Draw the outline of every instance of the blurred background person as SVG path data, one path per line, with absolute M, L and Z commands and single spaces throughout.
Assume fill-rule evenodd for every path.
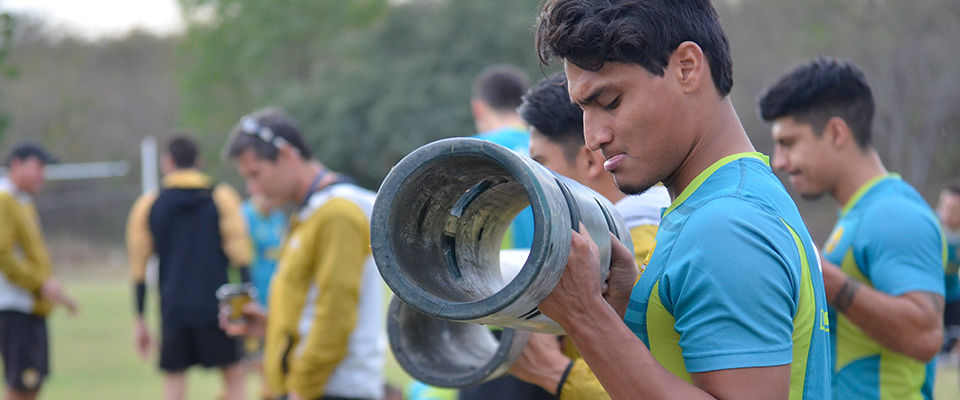
M 933 360 L 941 348 L 943 337 L 945 240 L 935 213 L 915 189 L 898 175 L 887 170 L 874 147 L 872 126 L 874 100 L 871 89 L 863 73 L 852 63 L 830 58 L 816 58 L 803 63 L 782 76 L 762 93 L 758 100 L 761 119 L 772 123 L 771 134 L 775 144 L 772 166 L 788 175 L 790 183 L 805 198 L 816 198 L 828 193 L 839 209 L 838 219 L 832 233 L 821 249 L 824 287 L 829 305 L 829 330 L 834 349 L 833 398 L 839 400 L 893 398 L 932 399 L 936 364 Z
M 269 296 L 269 285 L 276 269 L 281 244 L 287 229 L 287 217 L 280 206 L 272 203 L 260 193 L 259 189 L 251 185 L 248 189 L 250 196 L 241 206 L 241 212 L 244 218 L 253 248 L 253 257 L 250 269 L 251 282 L 256 290 L 256 298 L 262 307 L 266 307 Z
M 947 261 L 945 271 L 944 343 L 940 353 L 944 356 L 944 361 L 953 364 L 957 363 L 957 358 L 953 351 L 960 336 L 960 278 L 958 278 L 958 265 L 960 265 L 960 255 L 957 250 L 960 246 L 960 180 L 955 179 L 940 192 L 936 209 L 938 215 L 947 240 Z
M 521 104 L 521 98 L 529 86 L 529 81 L 523 72 L 510 65 L 498 65 L 485 68 L 474 81 L 472 88 L 471 109 L 477 132 L 474 137 L 489 141 L 508 148 L 523 156 L 529 156 L 529 135 L 526 125 L 515 109 Z M 532 210 L 528 207 L 519 213 L 504 236 L 504 249 L 529 249 L 533 241 L 534 223 Z
M 32 196 L 38 194 L 45 181 L 44 166 L 57 160 L 39 146 L 30 142 L 23 142 L 13 148 L 6 159 L 7 175 L 0 178 L 0 355 L 3 361 L 6 388 L 4 396 L 5 400 L 31 400 L 36 398 L 49 371 L 49 344 L 46 318 L 55 305 L 64 305 L 72 315 L 76 313 L 76 303 L 63 289 L 58 280 L 52 276 L 52 265 Z
M 228 281 L 228 266 L 239 268 L 242 282 L 248 282 L 251 247 L 240 211 L 241 198 L 229 185 L 216 183 L 199 169 L 198 146 L 189 135 L 176 135 L 167 142 L 160 162 L 164 175 L 161 190 L 145 193 L 136 201 L 129 215 L 127 229 L 127 249 L 135 293 L 135 344 L 138 354 L 146 360 L 155 344 L 144 319 L 146 291 L 145 275 L 149 258 L 155 254 L 159 262 L 158 281 L 161 318 L 160 353 L 159 365 L 164 374 L 164 400 L 183 400 L 186 392 L 186 370 L 194 365 L 222 369 L 225 400 L 242 400 L 247 398 L 245 391 L 245 367 L 241 364 L 242 348 L 237 339 L 229 337 L 219 328 L 217 290 Z
M 253 247 L 253 257 L 250 269 L 251 282 L 255 290 L 255 298 L 262 308 L 266 309 L 269 296 L 269 285 L 276 269 L 280 247 L 287 228 L 287 217 L 279 205 L 271 203 L 262 195 L 256 185 L 249 184 L 247 188 L 249 196 L 242 204 L 241 209 Z M 261 381 L 261 391 L 264 398 L 269 398 L 269 392 L 262 369 L 263 338 L 250 337 L 244 340 L 244 345 L 246 352 L 246 362 L 249 368 L 257 374 Z
M 248 184 L 258 188 L 265 199 L 272 204 L 293 204 L 297 207 L 281 252 L 276 273 L 273 279 L 266 315 L 260 310 L 244 310 L 259 325 L 265 317 L 266 329 L 263 367 L 271 392 L 291 400 L 336 399 L 378 400 L 383 394 L 382 373 L 386 340 L 385 336 L 382 289 L 383 284 L 372 256 L 370 245 L 370 219 L 375 194 L 352 183 L 351 177 L 329 170 L 311 157 L 311 152 L 295 122 L 279 109 L 267 108 L 243 117 L 233 130 L 224 149 L 224 156 L 233 160 Z

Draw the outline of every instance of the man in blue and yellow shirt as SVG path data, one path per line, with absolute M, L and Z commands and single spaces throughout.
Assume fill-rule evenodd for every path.
M 792 184 L 803 197 L 813 198 L 828 192 L 840 208 L 838 221 L 822 249 L 824 286 L 831 305 L 830 324 L 834 354 L 833 399 L 931 399 L 935 368 L 934 358 L 941 346 L 943 332 L 945 240 L 936 216 L 922 197 L 896 174 L 885 169 L 871 142 L 871 122 L 875 107 L 871 92 L 862 72 L 849 62 L 825 58 L 819 58 L 802 64 L 769 87 L 759 100 L 761 118 L 773 122 L 772 135 L 775 142 L 774 167 L 787 173 Z
M 661 181 L 674 201 L 663 214 L 653 250 L 638 271 L 633 253 L 613 239 L 610 276 L 606 282 L 599 282 L 599 260 L 590 237 L 574 232 L 564 276 L 538 309 L 561 325 L 611 398 L 699 399 L 704 398 L 822 399 L 829 396 L 828 332 L 825 297 L 815 249 L 793 202 L 748 138 L 731 103 L 732 67 L 729 45 L 715 10 L 707 0 L 682 1 L 642 0 L 611 2 L 603 0 L 558 0 L 546 2 L 538 21 L 537 46 L 542 60 L 562 59 L 571 100 L 582 108 L 586 148 L 602 152 L 604 169 L 612 173 L 621 192 L 640 194 Z

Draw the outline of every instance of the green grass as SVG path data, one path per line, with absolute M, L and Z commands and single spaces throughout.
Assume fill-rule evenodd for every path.
M 156 353 L 150 361 L 142 361 L 134 352 L 132 338 L 132 302 L 129 284 L 121 280 L 93 281 L 84 279 L 66 283 L 67 289 L 80 303 L 81 313 L 73 319 L 58 308 L 50 318 L 52 371 L 40 399 L 102 400 L 161 399 L 162 376 L 157 367 Z M 220 385 L 219 371 L 194 368 L 188 374 L 188 400 L 212 400 L 217 398 Z M 938 374 L 935 396 L 938 400 L 960 400 L 960 371 L 954 366 L 942 366 Z M 388 381 L 399 386 L 410 379 L 388 358 L 386 373 Z M 248 382 L 249 399 L 255 399 L 260 390 L 256 378 L 252 375 Z
M 65 284 L 67 290 L 79 303 L 81 310 L 76 317 L 69 317 L 64 310 L 58 309 L 48 318 L 51 343 L 51 374 L 41 394 L 41 399 L 104 400 L 161 399 L 163 379 L 158 367 L 156 351 L 147 362 L 135 354 L 133 343 L 133 318 L 131 285 L 122 279 L 95 280 L 83 278 Z M 194 368 L 188 371 L 188 387 L 187 400 L 214 400 L 220 392 L 221 378 L 219 371 Z M 385 371 L 386 381 L 400 388 L 411 380 L 389 355 Z M 150 293 L 147 309 L 153 331 L 156 332 L 157 320 L 155 293 Z M 250 400 L 259 398 L 260 388 L 258 378 L 251 373 L 247 386 Z
M 133 344 L 133 319 L 131 286 L 123 281 L 101 282 L 80 281 L 68 284 L 67 289 L 79 302 L 81 309 L 76 317 L 67 316 L 64 310 L 56 310 L 49 320 L 51 340 L 51 375 L 41 397 L 47 399 L 161 399 L 163 379 L 158 367 L 156 350 L 150 360 L 143 360 L 136 355 Z M 206 370 L 195 368 L 188 372 L 188 399 L 216 399 L 221 383 L 219 370 Z M 147 314 L 153 317 L 153 328 L 157 326 L 155 322 L 156 312 Z

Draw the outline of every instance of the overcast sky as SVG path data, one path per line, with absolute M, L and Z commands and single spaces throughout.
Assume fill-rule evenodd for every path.
M 52 27 L 64 27 L 88 37 L 119 36 L 132 29 L 138 27 L 161 34 L 181 30 L 183 25 L 176 0 L 0 0 L 0 9 L 11 11 L 32 13 L 48 21 Z

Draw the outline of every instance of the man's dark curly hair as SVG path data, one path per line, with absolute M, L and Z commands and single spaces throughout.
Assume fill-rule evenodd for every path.
M 570 163 L 574 162 L 579 151 L 585 144 L 583 132 L 583 110 L 571 102 L 567 90 L 564 73 L 560 72 L 548 78 L 544 78 L 534 86 L 530 88 L 522 98 L 522 103 L 517 110 L 522 119 L 538 132 L 554 143 L 560 145 L 565 158 Z
M 830 118 L 836 116 L 841 118 L 849 127 L 860 149 L 867 149 L 872 143 L 872 122 L 875 106 L 871 90 L 863 73 L 854 65 L 846 61 L 821 57 L 803 63 L 782 77 L 775 83 L 763 91 L 758 100 L 759 112 L 762 119 L 769 122 L 782 117 L 790 117 L 801 123 L 809 124 L 814 132 L 819 137 Z
M 539 17 L 536 35 L 536 45 L 541 62 L 546 64 L 555 59 L 563 59 L 584 70 L 597 71 L 607 62 L 637 63 L 653 75 L 662 76 L 672 54 L 681 43 L 689 41 L 698 44 L 706 56 L 717 91 L 722 96 L 727 96 L 732 88 L 732 62 L 728 40 L 720 24 L 716 11 L 708 0 L 547 0 Z

